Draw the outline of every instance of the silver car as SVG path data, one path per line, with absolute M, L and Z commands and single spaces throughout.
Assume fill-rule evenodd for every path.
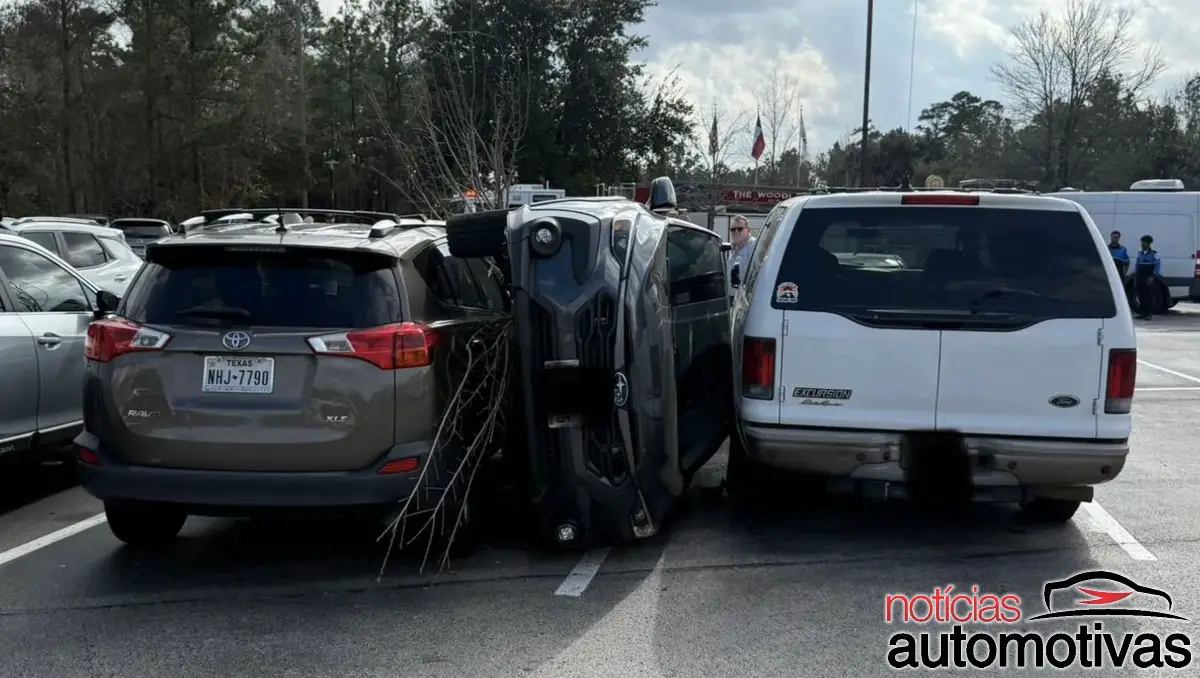
M 129 246 L 123 231 L 82 220 L 56 217 L 35 217 L 18 220 L 8 228 L 14 232 L 41 245 L 67 262 L 97 287 L 122 297 L 130 282 L 144 262 Z
M 34 242 L 16 235 L 0 232 L 0 354 L 3 362 L 4 388 L 0 389 L 0 460 L 16 457 L 29 450 L 69 443 L 82 429 L 81 388 L 85 367 L 84 346 L 88 324 L 94 319 L 98 289 L 60 258 Z M 116 297 L 105 292 L 109 308 L 115 307 Z

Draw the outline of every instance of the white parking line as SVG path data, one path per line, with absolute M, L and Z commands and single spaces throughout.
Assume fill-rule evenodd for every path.
M 106 515 L 102 513 L 68 526 L 21 545 L 0 553 L 0 566 L 4 565 L 46 547 L 106 522 Z
M 1200 377 L 1193 376 L 1142 360 L 1137 360 L 1141 364 L 1151 368 L 1200 385 Z
M 1082 503 L 1082 507 L 1098 530 L 1105 533 L 1135 560 L 1144 561 L 1157 561 L 1156 557 L 1147 549 L 1109 513 L 1098 503 L 1094 501 Z
M 1200 391 L 1200 386 L 1193 387 L 1151 387 L 1135 388 L 1135 392 L 1164 392 L 1187 391 Z
M 580 597 L 598 572 L 602 563 L 609 553 L 611 549 L 606 547 L 586 552 L 554 593 L 558 596 Z

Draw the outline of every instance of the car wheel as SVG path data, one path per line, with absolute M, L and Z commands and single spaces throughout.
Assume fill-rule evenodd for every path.
M 167 507 L 141 504 L 105 503 L 105 512 L 110 531 L 119 540 L 131 546 L 146 547 L 162 545 L 174 539 L 185 524 L 187 515 L 184 511 Z
M 448 221 L 446 231 L 448 248 L 453 256 L 461 258 L 473 258 L 504 257 L 507 253 L 507 211 L 494 211 L 470 214 L 456 215 Z
M 1081 502 L 1077 500 L 1068 500 L 1039 497 L 1026 504 L 1023 508 L 1023 515 L 1029 522 L 1052 524 L 1065 523 L 1071 520 L 1080 507 Z

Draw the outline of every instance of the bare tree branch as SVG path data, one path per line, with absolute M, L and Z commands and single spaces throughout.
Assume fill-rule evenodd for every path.
M 786 149 L 796 147 L 797 137 L 799 130 L 799 118 L 800 94 L 797 80 L 791 75 L 783 72 L 779 64 L 775 64 L 767 74 L 757 93 L 757 101 L 762 117 L 764 132 L 767 138 L 767 170 L 768 182 L 777 181 L 778 160 Z

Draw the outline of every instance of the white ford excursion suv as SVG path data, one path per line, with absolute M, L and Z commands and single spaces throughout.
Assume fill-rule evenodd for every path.
M 874 192 L 802 196 L 780 203 L 768 216 L 747 270 L 734 274 L 741 282 L 734 299 L 733 315 L 740 427 L 731 438 L 727 485 L 732 497 L 753 498 L 776 479 L 770 468 L 794 470 L 835 490 L 936 502 L 981 500 L 1019 503 L 1033 520 L 1068 521 L 1097 485 L 1117 477 L 1127 458 L 1136 365 L 1135 331 L 1118 274 L 1095 224 L 1077 203 L 1050 197 L 990 193 Z

